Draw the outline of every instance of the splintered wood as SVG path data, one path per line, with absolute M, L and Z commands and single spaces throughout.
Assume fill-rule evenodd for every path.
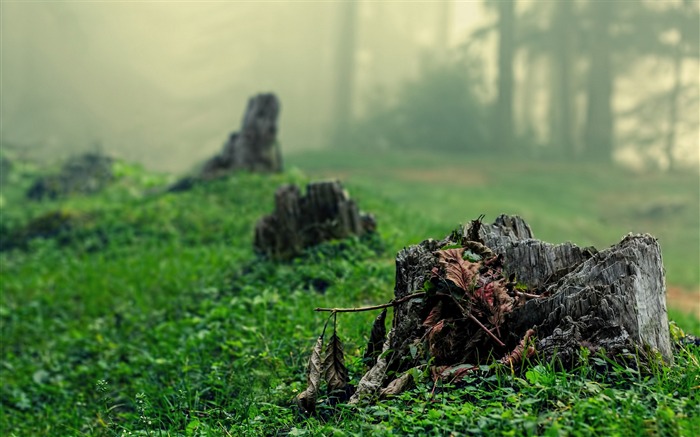
M 383 353 L 370 362 L 371 367 L 360 381 L 350 403 L 378 393 L 390 394 L 406 384 L 407 374 L 411 369 L 432 366 L 435 377 L 453 380 L 483 365 L 497 362 L 512 367 L 519 367 L 529 360 L 552 362 L 565 368 L 576 366 L 582 347 L 594 353 L 604 353 L 613 360 L 634 366 L 643 366 L 659 357 L 670 364 L 673 359 L 666 308 L 664 271 L 658 240 L 647 234 L 625 236 L 618 244 L 601 251 L 591 248 L 581 248 L 571 243 L 553 245 L 535 239 L 529 226 L 520 217 L 500 216 L 491 224 L 483 224 L 479 218 L 440 241 L 428 240 L 397 253 L 392 326 L 384 339 L 371 338 L 374 351 L 383 339 Z
M 305 248 L 316 245 L 325 241 L 362 235 L 375 230 L 376 224 L 372 216 L 361 212 L 355 202 L 351 199 L 338 181 L 322 181 L 308 184 L 305 196 L 296 185 L 282 185 L 275 194 L 275 209 L 273 213 L 260 219 L 256 225 L 255 232 L 254 247 L 257 252 L 276 259 L 287 259 L 300 254 Z

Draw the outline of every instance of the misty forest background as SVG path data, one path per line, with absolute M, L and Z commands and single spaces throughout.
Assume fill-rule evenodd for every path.
M 698 169 L 698 41 L 698 1 L 494 1 L 474 2 L 439 1 L 412 3 L 371 2 L 187 3 L 165 6 L 158 3 L 2 2 L 2 147 L 30 158 L 54 159 L 73 153 L 97 148 L 157 170 L 185 171 L 218 150 L 229 132 L 237 128 L 247 97 L 261 91 L 275 91 L 282 100 L 281 137 L 284 153 L 327 148 L 447 151 L 451 153 L 498 154 L 504 157 L 612 162 L 643 170 Z
M 694 336 L 700 333 L 700 0 L 667 0 L 281 1 L 277 2 L 37 1 L 0 0 L 0 427 L 3 435 L 448 435 L 695 435 L 700 426 L 700 349 Z M 305 391 L 310 350 L 329 319 L 311 309 L 371 306 L 391 301 L 396 283 L 396 253 L 427 238 L 439 238 L 482 214 L 489 223 L 502 213 L 521 215 L 543 241 L 607 248 L 629 233 L 651 233 L 661 245 L 675 364 L 644 371 L 614 364 L 587 346 L 581 349 L 581 365 L 562 373 L 554 363 L 540 363 L 524 372 L 482 366 L 459 386 L 439 385 L 426 366 L 413 389 L 364 409 L 319 400 L 317 415 L 301 415 L 295 398 Z M 267 259 L 254 252 L 256 222 L 274 210 L 275 194 L 284 183 L 302 187 L 321 178 L 340 179 L 358 207 L 376 217 L 376 234 L 324 243 L 287 262 Z M 209 180 L 195 178 L 240 124 L 250 96 L 273 91 L 282 103 L 277 135 L 284 163 L 283 172 L 259 174 L 242 171 Z M 347 312 L 326 331 L 342 338 L 351 387 L 365 371 L 364 355 L 375 312 Z M 73 174 L 90 173 L 65 158 L 94 151 L 83 156 L 106 181 L 76 192 L 49 191 Z

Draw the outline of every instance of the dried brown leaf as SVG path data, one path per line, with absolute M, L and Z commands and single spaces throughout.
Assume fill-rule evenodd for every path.
M 344 362 L 344 356 L 342 343 L 334 330 L 332 337 L 327 345 L 325 358 L 323 362 L 323 374 L 328 386 L 328 392 L 331 393 L 345 389 L 347 385 L 348 375 L 348 371 Z
M 441 366 L 436 368 L 434 372 L 435 379 L 439 378 L 443 380 L 443 381 L 456 382 L 460 381 L 468 374 L 479 369 L 479 367 L 477 366 L 465 364 L 453 366 Z
M 310 414 L 315 411 L 316 402 L 322 374 L 322 361 L 321 356 L 323 345 L 323 336 L 319 336 L 310 356 L 307 373 L 307 379 L 308 387 L 301 393 L 297 397 L 297 403 L 303 411 Z
M 438 301 L 438 302 L 432 309 L 424 321 L 422 326 L 427 327 L 431 327 L 435 326 L 442 317 L 442 301 Z
M 483 244 L 477 241 L 468 241 L 464 242 L 464 246 L 465 250 L 469 250 L 475 254 L 479 255 L 485 260 L 490 258 L 495 257 L 494 252 L 489 248 Z
M 444 267 L 446 278 L 463 290 L 468 291 L 472 286 L 478 274 L 479 267 L 479 263 L 473 263 L 462 258 L 464 248 L 442 250 L 438 251 L 439 260 L 440 264 Z
M 385 308 L 375 319 L 371 330 L 370 337 L 364 357 L 369 367 L 373 367 L 376 362 L 377 358 L 381 352 L 382 346 L 384 342 L 386 335 L 385 318 L 386 320 L 387 311 Z
M 379 355 L 377 362 L 358 382 L 357 389 L 350 399 L 349 404 L 356 404 L 365 398 L 375 393 L 381 386 L 384 380 L 389 362 L 391 359 L 391 354 L 387 354 L 395 331 L 391 328 L 382 347 L 382 354 Z
M 528 346 L 529 338 L 536 332 L 532 329 L 529 329 L 525 334 L 523 338 L 519 344 L 508 354 L 499 360 L 499 363 L 504 364 L 511 366 L 515 366 L 521 363 L 524 358 L 528 358 L 535 354 L 535 348 L 532 346 Z
M 498 332 L 500 326 L 503 321 L 506 314 L 512 312 L 514 303 L 514 299 L 508 295 L 505 280 L 501 279 L 490 282 L 477 290 L 474 295 L 483 302 L 489 313 L 488 318 L 489 322 L 495 326 Z
M 397 395 L 406 390 L 410 388 L 413 384 L 413 378 L 410 371 L 406 371 L 399 377 L 390 382 L 387 386 L 380 391 L 380 397 L 384 397 Z
M 443 356 L 446 348 L 449 349 L 449 346 L 445 346 L 447 342 L 444 335 L 440 335 L 445 327 L 445 320 L 443 319 L 436 323 L 433 327 L 429 328 L 427 335 L 429 351 L 432 357 L 438 358 Z M 449 329 L 445 331 L 449 333 Z
M 443 319 L 438 321 L 435 325 L 430 328 L 428 332 L 428 336 L 429 340 L 432 340 L 432 338 L 441 332 L 444 327 L 445 320 Z

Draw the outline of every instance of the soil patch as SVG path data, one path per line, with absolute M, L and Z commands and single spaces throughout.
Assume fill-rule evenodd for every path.
M 667 288 L 667 298 L 668 306 L 675 309 L 692 314 L 700 320 L 700 289 L 696 289 L 695 291 L 689 290 L 676 286 L 669 285 Z

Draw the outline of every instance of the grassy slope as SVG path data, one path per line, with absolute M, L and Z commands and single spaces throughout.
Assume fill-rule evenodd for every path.
M 659 238 L 662 247 L 669 283 L 700 291 L 700 184 L 698 174 L 635 174 L 622 169 L 590 164 L 572 165 L 560 162 L 502 162 L 492 158 L 448 156 L 432 154 L 381 152 L 328 153 L 318 152 L 294 156 L 289 161 L 311 175 L 338 176 L 353 186 L 362 187 L 395 201 L 405 214 L 420 214 L 445 230 L 484 213 L 488 219 L 504 213 L 521 215 L 531 226 L 537 237 L 553 243 L 568 241 L 585 246 L 606 247 L 616 243 L 628 232 L 650 233 Z
M 699 425 L 700 351 L 681 350 L 677 367 L 646 376 L 619 369 L 607 375 L 591 374 L 587 366 L 572 374 L 561 374 L 542 366 L 523 376 L 487 375 L 458 390 L 432 390 L 428 381 L 401 398 L 361 410 L 303 419 L 289 406 L 295 394 L 304 389 L 304 368 L 314 337 L 319 334 L 325 318 L 310 311 L 315 306 L 354 306 L 388 301 L 393 285 L 393 255 L 398 248 L 429 236 L 440 237 L 457 223 L 482 212 L 493 215 L 514 199 L 503 185 L 469 192 L 471 185 L 460 185 L 460 192 L 449 193 L 452 181 L 430 185 L 373 175 L 350 179 L 351 193 L 365 210 L 376 212 L 386 250 L 378 254 L 375 245 L 351 241 L 341 253 L 338 243 L 327 245 L 290 264 L 256 262 L 250 248 L 254 221 L 272 208 L 272 193 L 280 183 L 305 181 L 298 172 L 272 177 L 241 175 L 184 193 L 141 196 L 139 188 L 154 183 L 133 172 L 103 196 L 38 205 L 28 210 L 12 207 L 12 193 L 7 193 L 2 219 L 16 224 L 29 217 L 60 207 L 88 218 L 72 235 L 76 238 L 63 248 L 52 240 L 36 240 L 27 251 L 2 252 L 0 323 L 2 339 L 0 430 L 6 435 L 119 435 L 126 431 L 148 435 L 254 435 L 283 433 L 340 434 L 445 433 L 451 429 L 463 433 L 473 429 L 485 433 L 557 433 L 562 430 L 626 435 L 642 431 L 689 435 L 689 430 Z M 363 372 L 359 360 L 374 313 L 345 314 L 339 321 L 352 378 Z M 534 221 L 524 209 L 512 208 L 530 220 L 539 236 L 566 234 L 566 229 L 537 230 L 548 220 L 533 201 Z M 419 161 L 396 163 L 396 167 L 437 168 L 440 164 L 422 156 Z M 600 225 L 581 224 L 570 229 L 577 239 Z M 684 318 L 682 326 L 700 334 L 697 320 Z M 692 284 L 693 276 L 680 267 L 678 282 Z M 305 158 L 312 171 L 322 168 L 321 158 Z M 322 295 L 312 289 L 320 280 L 330 285 Z M 570 199 L 558 209 L 565 215 L 565 205 L 575 208 L 578 203 Z M 360 167 L 361 161 L 344 160 L 344 165 Z M 541 180 L 541 188 L 558 184 Z M 521 194 L 530 191 L 516 183 Z

